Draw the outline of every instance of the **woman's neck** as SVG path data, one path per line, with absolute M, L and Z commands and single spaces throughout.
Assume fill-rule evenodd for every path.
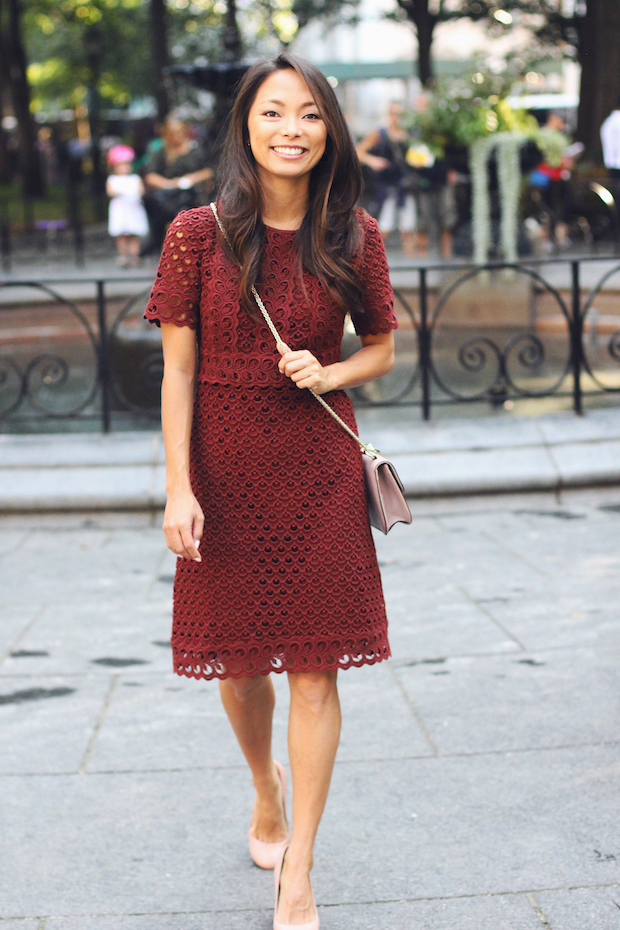
M 266 177 L 261 176 L 260 180 L 263 198 L 262 219 L 265 225 L 278 229 L 287 230 L 299 229 L 307 210 L 308 203 L 309 179 L 308 175 L 296 179 L 276 178 L 270 175 Z
M 189 150 L 189 141 L 186 140 L 177 145 L 169 144 L 164 143 L 164 149 L 166 157 L 169 161 L 186 154 Z

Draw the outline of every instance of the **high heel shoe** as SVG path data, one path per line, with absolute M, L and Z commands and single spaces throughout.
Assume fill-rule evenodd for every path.
M 280 880 L 285 856 L 289 846 L 286 846 L 282 852 L 275 866 L 274 874 L 275 886 L 275 908 L 274 915 L 273 930 L 319 930 L 320 923 L 317 910 L 316 917 L 310 922 L 299 925 L 293 925 L 283 924 L 277 921 L 277 915 L 280 893 Z M 313 901 L 316 911 L 316 904 L 314 898 L 314 893 L 312 892 Z
M 276 864 L 289 842 L 289 838 L 288 833 L 285 840 L 274 843 L 263 842 L 258 839 L 248 830 L 250 854 L 256 865 L 263 869 L 269 870 L 274 868 Z M 281 786 L 282 792 L 284 818 L 288 828 L 288 823 L 286 811 L 286 802 L 287 782 L 286 773 L 280 762 L 274 760 Z

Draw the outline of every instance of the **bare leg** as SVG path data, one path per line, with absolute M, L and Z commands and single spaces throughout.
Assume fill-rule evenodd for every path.
M 280 842 L 287 837 L 288 829 L 284 819 L 281 786 L 273 761 L 271 751 L 273 709 L 275 705 L 275 696 L 272 682 L 269 676 L 257 676 L 253 678 L 220 680 L 220 693 L 223 704 L 244 755 L 250 767 L 256 794 L 250 829 L 255 837 L 264 842 Z
M 416 240 L 417 234 L 414 232 L 401 232 L 401 242 L 404 254 L 409 257 L 412 257 L 416 255 Z
M 313 845 L 326 801 L 340 735 L 341 716 L 337 687 L 337 671 L 289 674 L 291 697 L 289 721 L 289 754 L 293 784 L 293 833 L 284 864 L 281 880 L 281 890 L 277 919 L 282 924 L 301 924 L 311 922 L 316 916 L 312 898 L 309 874 L 313 863 Z

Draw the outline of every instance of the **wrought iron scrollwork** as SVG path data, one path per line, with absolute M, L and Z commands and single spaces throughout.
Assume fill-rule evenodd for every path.
M 597 320 L 594 312 L 594 302 L 601 293 L 605 284 L 620 271 L 620 264 L 616 264 L 604 274 L 590 292 L 585 302 L 582 313 L 582 318 L 585 330 L 588 324 L 592 335 L 596 336 Z M 587 341 L 583 339 L 583 364 L 587 373 L 600 391 L 607 393 L 612 393 L 620 391 L 615 377 L 611 384 L 605 382 L 592 356 L 595 354 L 596 338 L 590 340 L 591 346 L 588 346 Z M 606 344 L 606 355 L 616 362 L 620 362 L 620 328 L 610 334 Z
M 616 361 L 620 362 L 620 330 L 618 330 L 612 334 L 609 340 L 607 348 L 610 356 Z
M 74 302 L 63 297 L 47 285 L 35 282 L 5 282 L 0 285 L 2 289 L 12 287 L 29 288 L 44 295 L 52 301 L 51 305 L 66 312 L 79 323 L 77 341 L 82 348 L 67 354 L 43 352 L 28 358 L 27 343 L 21 350 L 19 363 L 15 355 L 0 356 L 0 419 L 7 419 L 23 407 L 32 413 L 60 419 L 77 417 L 91 405 L 98 391 L 98 348 L 94 333 L 86 316 Z M 86 347 L 86 358 L 80 356 L 85 355 L 82 347 Z
M 143 314 L 150 292 L 148 288 L 128 300 L 117 315 L 110 329 L 108 341 L 110 357 L 111 388 L 117 407 L 157 421 L 160 416 L 160 392 L 163 373 L 163 355 L 161 347 L 161 336 L 159 328 L 143 320 Z
M 25 383 L 24 374 L 15 360 L 9 356 L 0 356 L 0 419 L 4 419 L 10 416 L 21 405 L 24 393 L 24 387 Z M 11 401 L 11 390 L 13 394 L 13 398 Z
M 526 276 L 540 293 L 547 293 L 553 297 L 566 323 L 566 341 L 565 358 L 559 373 L 552 382 L 539 389 L 520 383 L 519 369 L 529 377 L 541 372 L 547 358 L 544 342 L 536 332 L 529 329 L 509 337 L 503 345 L 487 335 L 473 335 L 461 343 L 455 352 L 459 370 L 479 376 L 477 384 L 468 392 L 464 387 L 451 385 L 438 368 L 436 351 L 428 354 L 432 381 L 449 400 L 473 402 L 487 400 L 495 404 L 498 399 L 545 396 L 558 390 L 570 369 L 570 343 L 568 337 L 570 326 L 570 316 L 562 295 L 530 267 L 495 264 L 466 270 L 442 292 L 435 306 L 429 327 L 429 341 L 435 346 L 438 329 L 448 301 L 462 285 L 478 276 L 503 271 Z
M 597 300 L 611 277 L 620 272 L 620 260 L 615 259 L 582 304 L 579 280 L 583 259 L 558 258 L 551 262 L 572 268 L 571 300 L 542 276 L 545 260 L 515 264 L 412 266 L 406 269 L 406 288 L 395 288 L 396 305 L 406 321 L 397 337 L 397 365 L 392 373 L 371 386 L 354 392 L 361 403 L 373 406 L 420 405 L 427 418 L 432 405 L 482 401 L 497 404 L 509 398 L 573 397 L 574 410 L 581 410 L 581 392 L 595 394 L 620 391 L 616 364 L 620 362 L 620 324 L 613 307 L 607 313 Z M 58 333 L 34 335 L 20 315 L 16 340 L 5 338 L 0 354 L 0 421 L 101 417 L 102 429 L 109 429 L 113 415 L 136 415 L 141 422 L 159 420 L 163 360 L 160 330 L 142 321 L 148 288 L 125 300 L 109 327 L 105 318 L 111 307 L 103 282 L 92 279 L 86 283 L 97 286 L 96 297 L 86 311 L 41 282 L 1 281 L 0 288 L 31 288 L 50 302 L 52 322 L 62 320 Z M 513 304 L 517 315 L 495 322 L 495 308 L 504 300 L 503 279 L 494 281 L 492 276 L 505 272 L 507 281 L 517 281 Z M 478 319 L 466 313 L 462 287 L 480 274 L 488 293 L 479 304 L 477 287 L 472 295 Z M 64 313 L 73 321 L 63 344 L 50 341 L 63 335 Z M 434 297 L 435 282 L 448 272 L 454 276 Z M 14 306 L 0 305 L 0 318 L 19 313 Z M 90 314 L 98 314 L 100 332 L 90 322 Z M 529 280 L 526 288 L 517 283 L 518 276 Z M 345 349 L 357 350 L 352 341 Z M 46 329 L 51 322 L 45 310 Z M 405 291 L 415 291 L 414 300 Z

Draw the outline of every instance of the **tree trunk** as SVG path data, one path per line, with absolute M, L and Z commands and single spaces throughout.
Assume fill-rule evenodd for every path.
M 5 111 L 5 106 L 8 102 L 10 94 L 10 83 L 7 58 L 6 45 L 4 37 L 4 24 L 2 14 L 2 7 L 0 3 L 0 120 Z M 8 141 L 7 134 L 0 121 L 0 184 L 9 184 L 11 179 L 10 172 Z
M 423 86 L 428 86 L 431 82 L 434 76 L 431 54 L 431 50 L 435 20 L 434 16 L 428 11 L 428 0 L 424 0 L 416 4 L 416 8 L 420 10 L 419 17 L 415 20 L 418 42 L 418 76 Z
M 170 58 L 168 46 L 168 15 L 165 0 L 151 0 L 150 6 L 151 20 L 151 40 L 154 76 L 154 92 L 156 100 L 159 120 L 163 121 L 169 113 L 170 103 L 164 69 L 170 65 Z
M 429 11 L 429 0 L 397 0 L 399 5 L 415 28 L 418 42 L 418 57 L 417 68 L 419 78 L 423 86 L 428 86 L 434 77 L 431 52 L 433 33 L 436 22 L 436 15 Z
M 36 142 L 37 138 L 35 123 L 30 108 L 30 90 L 27 78 L 27 62 L 21 32 L 21 15 L 20 0 L 8 0 L 7 58 L 9 66 L 13 107 L 18 124 L 20 166 L 22 177 L 24 195 L 29 198 L 43 195 L 43 182 Z
M 587 0 L 587 12 L 584 20 L 579 59 L 582 67 L 581 87 L 576 138 L 584 143 L 588 157 L 601 160 L 600 128 L 602 123 L 613 109 L 620 93 L 620 3 L 616 0 Z

